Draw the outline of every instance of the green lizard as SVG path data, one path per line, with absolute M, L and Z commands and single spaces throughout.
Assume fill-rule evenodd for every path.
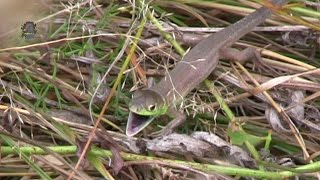
M 183 58 L 159 83 L 152 87 L 136 91 L 134 94 L 129 106 L 130 112 L 127 123 L 126 134 L 129 136 L 133 136 L 139 132 L 152 122 L 155 117 L 166 114 L 174 108 L 182 99 L 185 96 L 200 83 L 207 78 L 216 67 L 220 58 L 230 59 L 242 62 L 246 61 L 250 57 L 257 57 L 257 53 L 250 49 L 246 49 L 240 52 L 229 48 L 233 43 L 249 32 L 271 15 L 271 10 L 265 7 L 262 7 L 259 9 L 235 23 L 216 33 L 211 35 L 200 42 L 186 54 Z M 169 130 L 181 124 L 185 120 L 185 116 L 181 114 L 164 129 Z M 277 5 L 282 5 L 286 3 L 286 0 L 273 0 L 272 2 Z

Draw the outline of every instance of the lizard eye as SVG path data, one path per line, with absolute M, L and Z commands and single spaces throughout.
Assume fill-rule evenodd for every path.
M 150 105 L 149 107 L 148 105 L 148 110 L 151 111 L 155 110 L 156 106 L 157 105 Z

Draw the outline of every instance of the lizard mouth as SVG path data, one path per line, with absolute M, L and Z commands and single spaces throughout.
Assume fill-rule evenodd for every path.
M 126 135 L 131 137 L 132 136 L 136 135 L 138 133 L 142 130 L 153 121 L 154 117 L 152 116 L 148 116 L 140 115 L 131 111 L 129 114 L 126 130 Z

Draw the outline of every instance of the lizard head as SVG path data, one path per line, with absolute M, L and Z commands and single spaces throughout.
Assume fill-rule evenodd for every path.
M 129 105 L 130 113 L 128 119 L 126 130 L 126 134 L 129 136 L 133 136 L 138 133 L 143 129 L 149 124 L 152 122 L 155 117 L 162 115 L 166 113 L 168 109 L 168 107 L 165 102 L 161 95 L 160 96 L 157 92 L 147 89 L 143 89 L 145 90 L 138 90 L 134 93 L 131 101 Z

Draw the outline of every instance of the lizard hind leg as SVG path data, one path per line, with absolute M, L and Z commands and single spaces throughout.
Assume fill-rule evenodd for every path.
M 241 51 L 238 50 L 233 48 L 225 48 L 221 50 L 220 51 L 220 57 L 223 59 L 228 59 L 233 61 L 237 61 L 242 64 L 244 64 L 248 62 L 248 61 L 252 61 L 254 65 L 254 67 L 256 67 L 260 70 L 267 71 L 267 69 L 270 70 L 270 66 L 269 68 L 263 61 L 260 52 L 255 49 L 255 48 L 249 47 Z

